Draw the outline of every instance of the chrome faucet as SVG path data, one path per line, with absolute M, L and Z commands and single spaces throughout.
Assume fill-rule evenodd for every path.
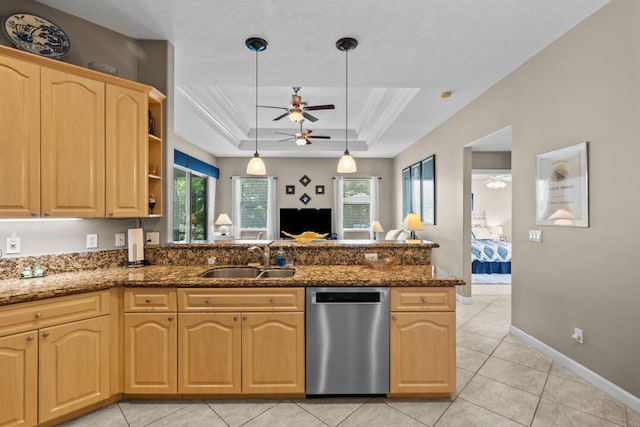
M 257 251 L 262 255 L 263 259 L 263 264 L 265 268 L 269 268 L 270 266 L 270 261 L 269 246 L 265 246 L 264 250 L 261 248 L 257 246 L 252 246 L 248 248 L 248 251 L 252 252 Z

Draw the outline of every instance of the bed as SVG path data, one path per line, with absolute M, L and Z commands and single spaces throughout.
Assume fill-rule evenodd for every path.
M 510 283 L 511 265 L 511 242 L 500 241 L 499 236 L 492 235 L 486 224 L 486 220 L 482 214 L 472 214 L 471 256 L 472 262 L 472 283 Z M 498 275 L 496 276 L 486 276 L 488 275 Z

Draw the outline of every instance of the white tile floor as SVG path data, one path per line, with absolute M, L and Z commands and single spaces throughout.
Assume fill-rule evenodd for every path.
M 457 392 L 452 399 L 421 400 L 417 399 L 353 398 L 302 399 L 296 400 L 213 400 L 173 401 L 123 401 L 70 421 L 63 425 L 96 427 L 107 426 L 270 426 L 342 426 L 390 427 L 403 426 L 460 427 L 479 426 L 496 427 L 505 426 L 574 426 L 578 427 L 607 426 L 640 427 L 639 415 L 508 333 L 510 321 L 510 297 L 503 295 L 483 295 L 489 288 L 474 292 L 474 303 L 470 305 L 458 304 L 457 359 Z

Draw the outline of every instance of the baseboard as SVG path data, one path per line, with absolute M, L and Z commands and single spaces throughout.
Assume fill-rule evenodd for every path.
M 465 297 L 457 293 L 456 294 L 456 300 L 464 304 L 472 304 L 473 302 L 472 297 Z
M 515 336 L 552 359 L 575 374 L 609 395 L 634 411 L 640 413 L 640 398 L 635 396 L 565 355 L 514 326 L 510 324 L 510 332 Z

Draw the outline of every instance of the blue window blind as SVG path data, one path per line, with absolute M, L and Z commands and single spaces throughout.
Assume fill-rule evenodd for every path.
M 203 174 L 210 176 L 214 178 L 219 178 L 219 169 L 216 167 L 193 157 L 189 155 L 178 150 L 174 150 L 174 164 L 180 166 L 184 167 Z

